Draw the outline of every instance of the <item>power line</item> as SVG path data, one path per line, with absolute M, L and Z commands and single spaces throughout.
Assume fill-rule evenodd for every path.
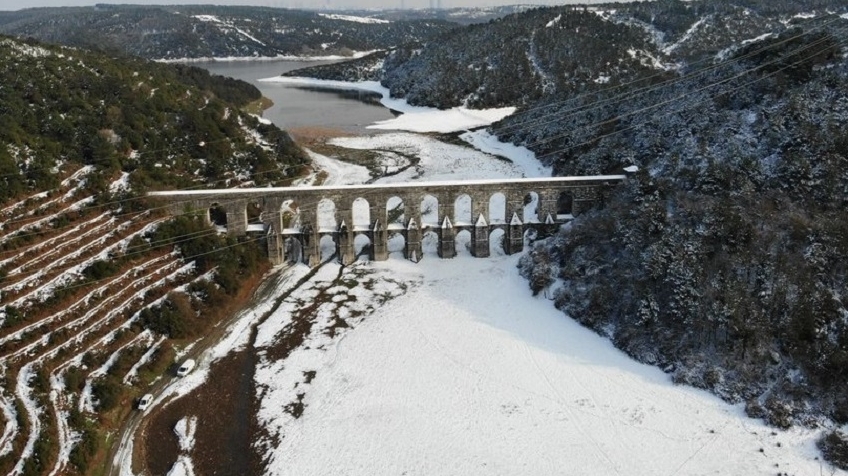
M 581 143 L 536 156 L 538 157 L 546 157 L 587 145 L 598 140 L 618 134 L 629 130 L 633 130 L 645 125 L 647 121 L 639 123 L 636 123 L 624 128 L 618 129 L 612 132 L 593 137 Z M 729 92 L 733 92 L 761 81 L 773 76 L 785 70 L 798 65 L 810 58 L 808 56 L 776 70 L 765 75 L 733 88 Z M 664 101 L 660 105 L 668 105 L 683 96 Z M 682 112 L 683 108 L 665 113 L 661 117 L 667 116 L 671 114 Z M 720 83 L 724 83 L 745 75 L 741 73 L 734 77 L 723 80 Z M 719 84 L 719 83 L 714 83 L 695 91 L 697 92 Z M 643 110 L 653 109 L 655 106 L 649 106 L 633 112 L 634 114 Z M 694 104 L 701 104 L 707 102 L 711 98 L 707 98 L 700 101 L 696 101 Z M 758 67 L 744 72 L 747 73 L 760 68 Z M 814 55 L 819 53 L 827 50 L 821 50 L 814 53 Z M 781 61 L 786 58 L 780 58 Z M 558 137 L 565 137 L 563 135 Z M 603 123 L 597 123 L 596 125 Z
M 638 96 L 649 93 L 661 88 L 681 83 L 724 67 L 750 58 L 769 50 L 776 46 L 796 40 L 805 36 L 816 30 L 823 29 L 830 24 L 838 22 L 840 18 L 836 17 L 811 30 L 806 30 L 796 35 L 789 36 L 781 40 L 763 45 L 761 48 L 750 51 L 742 55 L 732 57 L 678 77 L 672 78 L 656 84 L 652 84 L 633 90 L 625 91 L 617 95 L 561 111 L 526 120 L 494 127 L 496 133 L 508 132 L 515 128 L 524 128 L 542 123 L 548 118 L 562 119 L 603 105 L 620 103 Z M 537 111 L 544 110 L 566 104 L 579 101 L 585 98 L 597 96 L 638 83 L 665 76 L 669 72 L 662 72 L 591 92 L 587 92 L 567 99 L 525 109 L 521 113 L 528 115 Z M 711 61 L 713 58 L 705 58 L 694 63 L 695 65 Z
M 655 109 L 682 100 L 689 96 L 697 94 L 727 83 L 767 67 L 783 62 L 789 57 L 821 45 L 826 44 L 830 40 L 826 37 L 804 45 L 793 50 L 783 57 L 779 57 L 743 71 L 734 75 L 683 93 L 671 98 L 667 99 L 620 114 L 612 118 L 617 120 Z M 525 145 L 525 147 L 530 148 L 572 135 L 573 131 L 569 131 L 558 135 L 548 136 L 543 139 Z M 608 123 L 609 119 L 605 119 L 598 122 L 581 126 L 577 131 L 583 131 Z M 809 56 L 801 59 L 792 65 L 792 67 L 822 52 L 816 51 Z M 779 70 L 781 71 L 787 69 L 787 66 Z M 555 121 L 551 121 L 544 124 L 550 124 Z M 546 153 L 541 157 L 551 155 Z M 841 44 L 837 40 L 836 44 Z

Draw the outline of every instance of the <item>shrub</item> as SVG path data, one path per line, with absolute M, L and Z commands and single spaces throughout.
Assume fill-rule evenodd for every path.
M 848 470 L 848 436 L 839 431 L 832 431 L 819 440 L 817 444 L 825 459 L 837 467 L 843 470 Z
M 782 429 L 787 429 L 791 427 L 794 419 L 794 410 L 791 404 L 776 397 L 773 396 L 768 398 L 765 404 L 766 414 L 766 421 L 770 424 Z
M 116 407 L 120 401 L 123 391 L 123 387 L 120 381 L 116 377 L 108 376 L 95 381 L 92 386 L 92 395 L 98 400 L 98 409 L 102 411 L 108 411 Z
M 72 450 L 69 457 L 69 462 L 78 469 L 81 473 L 85 473 L 90 463 L 98 448 L 97 432 L 89 427 L 83 431 L 81 439 L 77 445 Z
M 25 316 L 19 309 L 8 304 L 5 308 L 5 318 L 3 322 L 3 327 L 9 328 L 14 326 L 19 323 L 23 321 Z
M 104 279 L 115 274 L 119 269 L 119 265 L 113 260 L 105 261 L 107 260 L 98 260 L 93 262 L 83 270 L 83 274 L 87 279 L 95 281 Z
M 745 412 L 749 417 L 754 418 L 766 418 L 766 411 L 756 398 L 752 398 L 746 402 L 745 408 Z

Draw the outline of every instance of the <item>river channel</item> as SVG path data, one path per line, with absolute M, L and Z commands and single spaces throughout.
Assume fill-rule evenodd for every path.
M 286 84 L 256 81 L 259 79 L 277 76 L 285 72 L 314 65 L 331 63 L 328 61 L 319 62 L 291 61 L 238 61 L 230 62 L 211 61 L 194 63 L 193 65 L 206 69 L 212 73 L 243 80 L 256 86 L 264 96 L 272 100 L 274 105 L 263 113 L 264 117 L 282 129 L 287 130 L 308 127 L 319 127 L 333 129 L 355 134 L 371 134 L 376 132 L 365 128 L 373 122 L 393 118 L 393 113 L 378 102 L 379 97 L 372 93 L 355 91 L 319 90 Z

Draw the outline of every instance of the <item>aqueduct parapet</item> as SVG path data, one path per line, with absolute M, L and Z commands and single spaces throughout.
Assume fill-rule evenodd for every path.
M 149 196 L 164 200 L 173 214 L 200 213 L 210 222 L 210 209 L 217 207 L 226 211 L 226 232 L 237 237 L 252 232 L 265 233 L 269 259 L 275 264 L 298 260 L 314 266 L 320 262 L 321 236 L 332 235 L 339 261 L 347 265 L 357 259 L 354 242 L 359 235 L 365 235 L 370 242 L 368 253 L 371 260 L 385 260 L 389 257 L 388 242 L 391 235 L 401 233 L 404 239 L 404 257 L 414 261 L 421 259 L 423 234 L 434 231 L 438 239 L 437 250 L 440 257 L 449 258 L 456 255 L 455 241 L 458 233 L 466 230 L 471 234 L 470 252 L 477 257 L 489 256 L 490 233 L 498 228 L 504 231 L 504 252 L 511 254 L 523 250 L 524 232 L 529 228 L 549 228 L 566 222 L 604 200 L 609 189 L 625 179 L 623 175 L 545 178 L 336 186 L 255 188 L 149 192 Z M 319 205 L 328 201 L 335 205 L 332 215 L 336 226 L 321 228 Z M 403 227 L 390 220 L 396 212 L 387 205 L 394 196 L 403 203 Z M 354 215 L 354 204 L 359 198 L 367 201 L 368 218 L 365 226 Z M 469 196 L 470 215 L 462 209 L 464 217 L 471 217 L 470 221 L 458 219 L 457 198 Z M 491 218 L 493 197 L 501 197 L 505 211 L 503 218 Z M 248 224 L 248 206 L 260 206 L 261 224 Z M 425 196 L 434 197 L 439 206 L 421 211 Z M 286 211 L 295 207 L 295 216 L 286 217 Z M 528 220 L 526 212 L 529 207 L 533 209 Z M 424 215 L 436 219 L 425 222 Z M 535 200 L 527 200 L 534 194 Z

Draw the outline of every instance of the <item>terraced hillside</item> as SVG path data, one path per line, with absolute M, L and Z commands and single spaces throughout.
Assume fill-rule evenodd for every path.
M 130 414 L 136 400 L 164 377 L 197 338 L 242 302 L 267 266 L 258 238 L 236 240 L 220 235 L 198 218 L 172 219 L 141 195 L 150 186 L 179 188 L 285 182 L 301 168 L 306 157 L 284 132 L 240 110 L 257 97 L 248 85 L 213 77 L 199 70 L 110 58 L 78 50 L 0 38 L 0 167 L 0 461 L 0 473 L 28 475 L 55 474 L 101 474 L 115 431 Z

